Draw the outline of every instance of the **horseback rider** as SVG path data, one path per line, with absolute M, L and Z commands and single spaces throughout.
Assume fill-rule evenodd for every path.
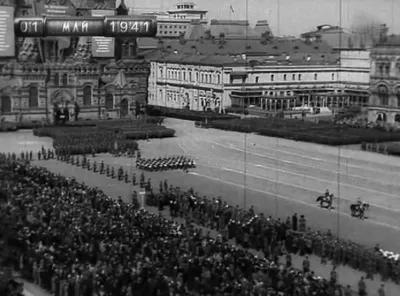
M 363 206 L 363 201 L 362 203 L 361 197 L 358 197 L 357 201 L 357 205 L 359 209 L 360 210 L 361 210 Z
M 328 199 L 330 195 L 329 189 L 326 189 L 325 196 L 324 194 L 325 199 Z

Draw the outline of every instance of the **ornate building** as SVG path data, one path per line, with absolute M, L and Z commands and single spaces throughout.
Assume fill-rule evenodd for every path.
M 192 110 L 206 110 L 221 111 L 231 106 L 240 107 L 257 106 L 273 112 L 298 107 L 319 107 L 321 112 L 331 112 L 335 109 L 352 105 L 365 107 L 368 101 L 369 75 L 370 70 L 369 55 L 367 51 L 354 49 L 338 52 L 332 51 L 331 47 L 319 40 L 312 42 L 306 42 L 299 40 L 277 40 L 271 37 L 267 30 L 257 39 L 225 39 L 225 35 L 213 36 L 209 30 L 196 41 L 181 39 L 177 41 L 159 41 L 159 49 L 148 56 L 151 61 L 151 73 L 149 79 L 149 105 L 177 108 L 188 108 Z
M 400 124 L 400 36 L 382 36 L 379 44 L 377 44 L 371 53 L 371 68 L 370 81 L 371 95 L 369 101 L 368 117 L 370 121 L 378 121 L 393 124 Z
M 99 45 L 95 37 L 48 37 L 44 38 L 16 38 L 16 59 L 0 60 L 0 77 L 3 81 L 18 80 L 19 87 L 15 87 L 10 91 L 2 93 L 0 104 L 0 116 L 10 121 L 19 120 L 52 120 L 53 109 L 55 105 L 67 106 L 72 114 L 76 102 L 80 108 L 80 118 L 117 117 L 129 116 L 133 112 L 136 100 L 145 105 L 147 98 L 147 81 L 149 73 L 149 64 L 142 58 L 138 58 L 136 51 L 136 38 L 108 40 L 109 44 L 109 52 L 102 55 L 95 52 Z M 94 1 L 78 0 L 42 0 L 35 5 L 36 1 L 20 0 L 7 0 L 6 4 L 15 6 L 16 16 L 53 15 L 66 14 L 80 16 L 105 15 L 126 15 L 128 11 L 123 0 L 119 7 L 115 8 L 115 0 L 98 0 Z

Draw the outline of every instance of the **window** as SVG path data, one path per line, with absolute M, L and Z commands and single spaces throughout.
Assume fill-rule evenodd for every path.
M 217 82 L 216 82 L 218 85 L 221 84 L 221 78 L 220 74 L 217 74 Z
M 189 80 L 191 83 L 192 79 L 192 71 L 189 71 Z
M 204 82 L 204 74 L 201 74 L 201 82 Z
M 0 114 L 10 113 L 12 110 L 11 97 L 6 95 L 2 95 L 0 98 L 1 102 L 0 103 Z
M 35 86 L 33 86 L 29 88 L 29 106 L 30 108 L 34 107 L 38 107 L 38 97 L 39 93 L 38 92 L 38 88 Z
M 287 79 L 287 74 L 284 74 L 283 79 L 285 82 Z
M 318 74 L 314 74 L 314 80 L 317 80 L 318 78 Z
M 385 85 L 381 85 L 379 86 L 378 87 L 378 97 L 380 102 L 379 102 L 381 106 L 388 106 L 389 102 L 389 94 L 388 89 Z
M 163 78 L 163 69 L 164 68 L 160 67 L 160 78 Z
M 105 106 L 107 110 L 112 110 L 114 107 L 114 98 L 113 94 L 109 93 L 106 94 Z
M 295 74 L 292 74 L 292 80 L 295 81 Z
M 332 80 L 335 80 L 335 75 L 336 74 L 332 73 Z
M 257 75 L 255 78 L 255 83 L 259 83 L 259 77 Z
M 186 81 L 186 72 L 187 71 L 183 70 L 183 81 Z
M 302 79 L 302 75 L 300 74 L 298 74 L 298 80 L 301 81 Z
M 58 73 L 55 73 L 54 80 L 54 82 L 55 86 L 59 86 L 60 82 L 60 78 Z
M 271 81 L 274 81 L 274 75 L 272 73 L 271 77 Z
M 68 86 L 69 79 L 68 74 L 65 73 L 62 78 L 63 79 L 62 81 L 62 85 L 64 86 Z
M 196 82 L 199 82 L 199 74 L 200 73 L 196 72 Z
M 379 75 L 382 76 L 383 74 L 383 65 L 380 64 L 378 68 L 379 68 Z
M 91 86 L 88 85 L 84 87 L 83 92 L 83 104 L 84 106 L 88 106 L 92 104 L 92 90 Z
M 386 75 L 390 75 L 390 64 L 386 64 L 385 67 L 385 73 Z
M 397 87 L 395 91 L 396 93 L 397 103 L 397 107 L 400 107 L 400 87 Z

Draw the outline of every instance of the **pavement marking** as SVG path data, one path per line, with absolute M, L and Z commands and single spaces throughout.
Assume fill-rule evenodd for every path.
M 345 183 L 345 186 L 355 188 L 363 191 L 367 191 L 376 193 L 384 195 L 389 197 L 393 197 L 398 198 L 398 194 L 384 193 L 381 192 L 376 190 L 358 186 L 347 183 Z M 246 153 L 249 154 L 259 156 L 263 158 L 266 158 L 280 161 L 281 162 L 298 165 L 304 167 L 310 168 L 314 168 L 315 170 L 315 166 L 306 165 L 300 164 L 293 162 L 272 157 L 267 156 L 260 154 L 246 151 Z M 304 174 L 305 175 L 301 174 L 283 170 L 274 168 L 280 172 L 309 178 L 317 180 L 336 184 L 337 182 L 324 179 Z M 245 150 L 243 150 L 239 148 L 226 146 L 226 145 L 210 141 L 211 144 L 212 143 L 215 145 L 221 146 L 229 149 L 238 150 L 244 152 L 245 152 Z M 383 185 L 385 185 L 384 183 L 372 179 L 366 178 L 360 178 L 368 181 L 369 180 L 380 183 Z M 273 167 L 262 166 L 267 168 L 271 168 Z M 344 175 L 341 171 L 340 175 Z M 205 140 L 204 140 L 201 141 L 210 142 Z M 326 170 L 324 171 L 328 171 L 330 170 Z M 351 175 L 346 175 L 349 176 Z
M 285 145 L 279 145 L 282 149 L 278 149 L 263 145 L 252 142 L 249 143 L 257 146 L 255 147 L 260 147 L 261 149 L 268 150 L 281 153 L 295 156 L 308 159 L 313 160 L 319 161 L 327 163 L 336 164 L 336 162 L 328 160 L 321 158 L 306 156 L 305 155 L 287 151 L 283 150 L 286 148 L 293 148 L 293 147 Z M 395 174 L 395 172 L 389 172 L 384 170 L 372 168 L 367 167 L 358 165 L 347 164 L 348 167 L 352 167 L 370 171 L 376 172 L 377 170 L 387 174 Z M 239 141 L 232 140 L 230 137 L 230 141 L 238 142 Z M 334 155 L 328 154 L 327 155 L 327 156 L 331 157 Z M 366 161 L 361 159 L 360 159 L 360 161 Z M 379 163 L 383 166 L 385 164 Z M 236 147 L 238 149 L 236 146 L 231 144 L 231 145 Z M 350 157 L 345 157 L 348 158 Z
M 196 172 L 189 172 L 189 174 L 202 177 L 223 183 L 235 186 L 241 188 L 245 189 L 244 188 L 267 195 L 275 196 L 288 201 L 308 206 L 309 207 L 315 208 L 319 210 L 316 206 L 301 200 L 291 199 L 291 198 L 267 191 L 257 189 L 232 182 L 218 178 Z M 400 228 L 392 225 L 380 222 L 373 220 L 367 220 L 369 219 L 362 221 L 364 222 L 382 226 L 391 228 L 396 230 L 400 230 Z M 335 211 L 335 213 L 351 218 L 352 218 L 356 219 L 349 214 L 343 212 L 339 211 Z
M 316 189 L 301 186 L 290 183 L 284 182 L 274 179 L 274 180 L 257 175 L 248 173 L 246 175 L 260 179 L 267 180 L 273 182 L 277 182 L 280 184 L 293 187 L 315 192 L 317 193 Z M 320 181 L 328 182 L 334 184 L 338 183 L 336 182 L 327 180 L 314 177 L 308 175 L 304 175 L 290 172 L 282 170 L 277 170 L 276 168 L 259 165 L 255 165 L 251 163 L 247 163 L 253 166 L 263 167 L 276 170 L 280 172 L 296 175 L 313 179 Z M 360 190 L 378 193 L 384 196 L 398 198 L 398 195 L 393 195 L 389 193 L 383 193 L 375 190 L 357 186 L 345 183 L 344 186 L 354 188 Z M 386 207 L 381 205 L 369 203 L 375 207 L 394 212 L 400 212 L 400 209 L 395 209 L 391 207 Z M 225 170 L 234 172 L 242 174 L 245 173 L 242 171 L 235 170 L 228 168 L 222 168 Z M 354 199 L 348 198 L 341 196 L 340 198 L 350 202 L 354 202 Z M 208 159 L 209 157 L 202 156 L 198 156 L 190 153 L 186 153 L 191 156 L 195 156 L 199 159 L 203 157 Z M 221 169 L 219 166 L 213 166 L 208 163 L 204 161 L 207 165 L 214 168 Z M 180 143 L 179 146 L 183 151 L 187 151 L 187 149 L 184 149 Z M 222 159 L 218 159 L 220 162 L 222 160 L 226 162 L 231 162 L 228 160 Z M 202 148 L 197 145 L 193 143 L 191 144 L 200 149 Z M 215 156 L 211 158 L 217 159 Z M 240 159 L 239 161 L 243 163 Z

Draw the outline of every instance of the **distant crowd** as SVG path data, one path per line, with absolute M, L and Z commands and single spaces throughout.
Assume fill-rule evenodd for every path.
M 179 225 L 158 215 L 151 214 L 130 204 L 109 198 L 100 189 L 87 187 L 76 180 L 53 174 L 44 169 L 30 166 L 29 161 L 32 157 L 29 153 L 24 155 L 23 161 L 14 155 L 0 155 L 0 199 L 4 202 L 1 209 L 2 228 L 8 233 L 8 241 L 13 251 L 10 256 L 14 265 L 25 275 L 57 296 L 110 295 L 285 295 L 306 296 L 310 295 L 345 296 L 352 295 L 351 287 L 342 287 L 338 284 L 336 270 L 332 270 L 330 279 L 322 279 L 313 273 L 309 260 L 305 257 L 302 270 L 297 270 L 292 266 L 291 253 L 298 253 L 304 256 L 313 253 L 320 256 L 322 263 L 332 259 L 337 264 L 347 264 L 355 268 L 366 270 L 368 278 L 379 272 L 384 280 L 391 278 L 398 282 L 398 266 L 395 261 L 386 259 L 377 252 L 370 252 L 355 244 L 336 240 L 330 232 L 326 234 L 311 231 L 306 225 L 306 217 L 294 215 L 285 222 L 256 214 L 252 208 L 247 211 L 229 205 L 220 199 L 199 198 L 194 191 L 184 192 L 165 183 L 160 184 L 160 190 L 155 194 L 149 185 L 146 203 L 150 206 L 169 207 L 172 217 L 182 217 L 186 223 Z M 195 227 L 193 223 L 218 230 L 221 236 L 214 238 Z M 362 277 L 355 288 L 362 295 L 366 295 L 367 287 Z M 253 248 L 265 253 L 265 258 L 259 258 L 246 250 Z M 245 248 L 234 247 L 225 242 L 232 237 Z M 384 292 L 383 286 L 377 293 L 382 296 Z M 281 262 L 280 255 L 285 255 L 285 262 Z

